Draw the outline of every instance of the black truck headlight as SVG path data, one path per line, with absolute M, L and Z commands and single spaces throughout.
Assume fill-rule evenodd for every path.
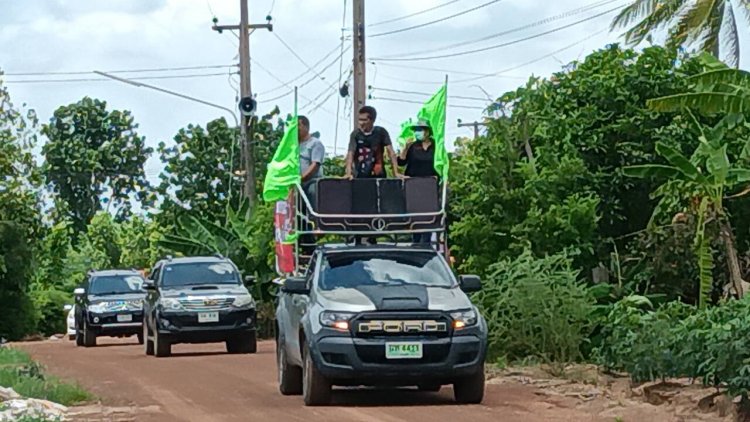
M 345 331 L 349 331 L 349 321 L 354 315 L 353 313 L 343 312 L 337 312 L 325 311 L 320 314 L 320 323 L 324 326 L 334 328 L 338 330 Z
M 478 319 L 476 311 L 472 309 L 465 310 L 455 311 L 450 313 L 451 317 L 453 320 L 453 327 L 458 330 L 463 328 L 472 326 L 476 324 Z

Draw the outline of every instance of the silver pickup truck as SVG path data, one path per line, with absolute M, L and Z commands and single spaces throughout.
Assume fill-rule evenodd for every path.
M 484 364 L 487 346 L 487 324 L 466 294 L 482 288 L 477 276 L 454 276 L 444 257 L 430 246 L 366 245 L 328 245 L 319 246 L 314 252 L 304 277 L 287 278 L 282 281 L 276 313 L 277 326 L 276 337 L 280 392 L 285 395 L 302 394 L 306 405 L 319 405 L 329 403 L 332 386 L 415 386 L 424 391 L 438 391 L 443 385 L 452 384 L 456 401 L 460 403 L 481 403 L 484 393 Z

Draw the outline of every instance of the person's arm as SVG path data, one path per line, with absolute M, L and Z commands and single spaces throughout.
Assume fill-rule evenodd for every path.
M 354 152 L 356 149 L 356 143 L 354 133 L 351 134 L 348 151 L 346 158 L 345 167 L 345 173 L 344 177 L 348 179 L 353 179 L 352 173 L 352 169 Z
M 311 153 L 311 164 L 308 168 L 306 172 L 302 176 L 302 183 L 312 178 L 318 171 L 322 164 L 324 160 L 325 154 L 325 148 L 321 142 L 317 142 L 312 146 Z
M 384 135 L 383 143 L 385 147 L 389 157 L 393 171 L 394 177 L 402 177 L 399 171 L 398 164 L 398 158 L 392 146 L 392 143 L 389 135 L 387 131 L 383 129 Z
M 400 153 L 397 161 L 399 166 L 406 166 L 408 162 L 408 160 L 410 149 L 414 141 L 410 139 L 406 144 Z

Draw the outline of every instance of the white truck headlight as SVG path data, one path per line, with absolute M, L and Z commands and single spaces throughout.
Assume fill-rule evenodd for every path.
M 349 330 L 349 321 L 354 315 L 353 313 L 343 312 L 337 312 L 325 311 L 320 314 L 320 323 L 324 326 L 334 328 L 338 330 L 347 331 Z
M 100 313 L 106 312 L 108 309 L 108 303 L 106 302 L 97 302 L 99 303 L 92 304 L 88 306 L 88 308 L 89 312 Z
M 167 310 L 180 310 L 184 309 L 181 303 L 178 299 L 174 298 L 162 298 L 158 300 L 160 301 L 159 302 L 162 307 L 163 308 Z
M 478 320 L 476 311 L 472 309 L 468 310 L 462 310 L 453 312 L 452 311 L 450 315 L 453 320 L 453 325 L 454 329 L 461 329 L 467 327 L 472 326 L 476 324 Z
M 248 294 L 246 295 L 237 296 L 233 301 L 232 306 L 238 308 L 255 308 L 255 301 L 251 295 Z

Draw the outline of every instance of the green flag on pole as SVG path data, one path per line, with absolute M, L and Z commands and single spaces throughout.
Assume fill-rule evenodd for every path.
M 435 141 L 435 146 L 434 167 L 436 171 L 441 177 L 443 181 L 447 180 L 449 168 L 449 161 L 447 151 L 445 145 L 445 133 L 447 100 L 447 78 L 446 83 L 426 102 L 418 114 L 418 119 L 423 119 L 428 121 L 433 132 L 433 137 Z
M 275 152 L 271 162 L 268 165 L 268 169 L 264 183 L 263 190 L 263 199 L 267 202 L 273 201 L 286 200 L 290 188 L 301 182 L 299 156 L 298 125 L 298 118 L 295 110 L 295 114 L 288 123 L 283 137 Z

